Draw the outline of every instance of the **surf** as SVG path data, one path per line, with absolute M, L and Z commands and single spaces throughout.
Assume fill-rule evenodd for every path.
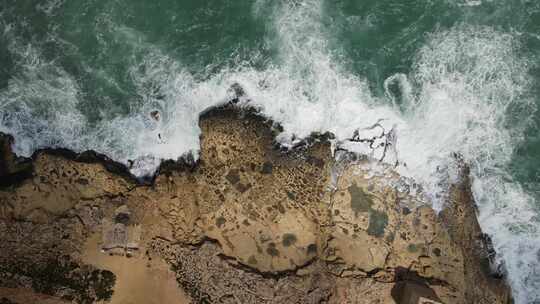
M 332 132 L 335 136 L 335 146 L 371 156 L 394 165 L 398 172 L 417 181 L 425 188 L 426 202 L 441 210 L 446 199 L 448 187 L 457 176 L 456 153 L 471 167 L 472 188 L 479 210 L 479 219 L 483 230 L 491 236 L 498 254 L 496 261 L 506 269 L 517 303 L 540 299 L 540 267 L 537 254 L 540 250 L 540 225 L 534 199 L 512 176 L 509 167 L 516 148 L 526 140 L 524 134 L 533 119 L 536 108 L 531 92 L 529 71 L 534 64 L 521 55 L 518 34 L 486 26 L 457 23 L 448 28 L 437 28 L 430 31 L 414 55 L 408 72 L 385 75 L 382 95 L 374 91 L 366 75 L 359 74 L 349 67 L 330 27 L 324 1 L 315 0 L 280 2 L 257 0 L 246 13 L 263 23 L 267 30 L 262 49 L 250 52 L 249 59 L 237 52 L 230 55 L 230 62 L 218 67 L 209 65 L 200 73 L 156 43 L 145 33 L 107 18 L 99 27 L 131 52 L 125 74 L 131 85 L 133 99 L 115 111 L 96 110 L 100 119 L 89 119 L 81 107 L 82 97 L 80 82 L 55 60 L 48 60 L 39 45 L 24 40 L 12 24 L 3 24 L 3 39 L 10 42 L 9 48 L 18 69 L 0 92 L 0 131 L 14 135 L 17 140 L 14 147 L 18 154 L 27 156 L 40 147 L 65 147 L 78 151 L 93 149 L 129 166 L 133 174 L 140 176 L 152 174 L 163 160 L 177 158 L 189 153 L 197 157 L 199 148 L 198 115 L 209 107 L 237 98 L 240 106 L 255 107 L 284 128 L 276 138 L 283 147 L 292 147 L 313 132 Z M 385 138 L 384 145 L 390 144 L 392 153 L 366 146 L 365 142 L 354 140 L 355 136 L 367 138 Z M 93 71 L 112 87 L 122 86 L 106 72 Z M 234 86 L 241 88 L 242 95 L 235 91 Z M 51 13 L 59 3 L 46 10 Z

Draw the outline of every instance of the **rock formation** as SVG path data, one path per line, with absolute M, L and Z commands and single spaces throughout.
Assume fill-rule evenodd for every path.
M 229 105 L 207 111 L 200 116 L 201 140 L 200 160 L 193 162 L 188 159 L 164 162 L 152 182 L 147 184 L 137 182 L 122 165 L 94 152 L 78 154 L 65 150 L 39 150 L 28 160 L 18 158 L 10 151 L 11 137 L 0 137 L 0 240 L 0 303 L 17 303 L 24 292 L 55 297 L 59 302 L 91 303 L 104 300 L 119 303 L 117 285 L 130 286 L 112 270 L 96 262 L 99 256 L 119 258 L 152 270 L 155 261 L 165 261 L 172 271 L 179 287 L 188 294 L 193 303 L 511 303 L 510 291 L 501 275 L 492 271 L 490 258 L 493 253 L 487 237 L 483 235 L 476 219 L 476 211 L 469 187 L 467 168 L 463 164 L 461 181 L 451 187 L 446 209 L 438 215 L 422 197 L 421 187 L 394 172 L 392 167 L 369 157 L 341 152 L 332 156 L 330 134 L 314 135 L 294 149 L 282 151 L 273 140 L 279 127 L 249 109 Z

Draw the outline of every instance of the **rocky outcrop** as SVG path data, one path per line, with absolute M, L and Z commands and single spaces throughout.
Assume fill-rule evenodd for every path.
M 510 291 L 504 280 L 504 265 L 496 265 L 494 261 L 495 253 L 489 236 L 483 233 L 476 218 L 476 207 L 472 196 L 468 174 L 468 168 L 462 165 L 462 177 L 460 181 L 452 186 L 450 190 L 449 202 L 444 210 L 440 213 L 440 219 L 445 225 L 452 240 L 461 250 L 464 258 L 463 263 L 465 269 L 464 284 L 469 287 L 465 289 L 465 299 L 477 299 L 475 303 L 509 303 L 513 303 Z
M 0 133 L 0 186 L 11 185 L 15 184 L 31 175 L 32 167 L 30 160 L 18 157 L 12 152 L 11 147 L 14 140 L 12 136 L 5 134 Z
M 115 274 L 86 258 L 89 249 L 96 255 L 113 255 L 152 267 L 150 261 L 164 260 L 172 267 L 179 286 L 189 294 L 195 303 L 511 303 L 510 292 L 500 273 L 493 271 L 489 258 L 493 253 L 478 224 L 465 166 L 460 182 L 451 187 L 447 208 L 438 215 L 422 196 L 421 187 L 394 172 L 392 167 L 367 156 L 357 156 L 341 151 L 332 156 L 330 135 L 314 135 L 294 149 L 283 151 L 273 141 L 278 127 L 251 110 L 230 105 L 204 112 L 199 120 L 202 132 L 200 157 L 197 163 L 188 158 L 175 162 L 164 162 L 151 185 L 139 184 L 123 166 L 95 153 L 77 154 L 62 150 L 40 150 L 32 157 L 30 173 L 19 179 L 6 182 L 0 193 L 0 258 L 0 265 L 0 286 L 52 295 L 80 303 L 111 299 L 115 303 Z M 92 238 L 100 241 L 99 246 L 89 247 L 87 241 Z M 50 282 L 45 278 L 49 271 L 59 278 Z M 8 145 L 2 149 L 2 155 L 12 155 Z M 3 167 L 11 167 L 6 161 L 14 158 L 3 156 Z

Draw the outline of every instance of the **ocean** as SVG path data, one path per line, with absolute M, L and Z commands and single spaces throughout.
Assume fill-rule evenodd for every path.
M 130 166 L 133 174 L 141 177 L 152 174 L 163 159 L 176 159 L 189 152 L 197 158 L 199 147 L 198 114 L 209 107 L 229 101 L 241 90 L 240 104 L 258 108 L 266 116 L 281 124 L 283 131 L 276 139 L 285 147 L 292 146 L 313 132 L 333 132 L 337 142 L 353 137 L 355 130 L 368 130 L 378 124 L 393 132 L 396 170 L 422 184 L 436 210 L 443 208 L 445 191 L 454 178 L 455 152 L 471 166 L 472 188 L 479 210 L 480 225 L 493 239 L 499 265 L 505 266 L 517 303 L 540 303 L 540 113 L 536 110 L 540 104 L 540 1 L 532 0 L 155 0 L 1 0 L 0 5 L 0 130 L 17 138 L 13 148 L 20 155 L 29 156 L 37 149 L 47 147 L 65 147 L 76 151 L 95 150 Z M 362 152 L 361 148 L 348 143 L 347 149 Z

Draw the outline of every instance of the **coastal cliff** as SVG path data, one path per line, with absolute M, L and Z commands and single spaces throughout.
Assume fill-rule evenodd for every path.
M 126 167 L 92 151 L 79 154 L 60 149 L 39 150 L 29 159 L 19 158 L 11 152 L 12 137 L 0 135 L 0 303 L 30 303 L 40 299 L 44 303 L 91 303 L 103 301 L 114 303 L 474 303 L 512 303 L 510 290 L 501 272 L 494 271 L 491 259 L 494 254 L 487 236 L 483 234 L 478 224 L 466 165 L 462 164 L 460 178 L 450 189 L 445 209 L 437 214 L 422 197 L 422 188 L 411 180 L 400 176 L 388 165 L 366 157 L 341 151 L 332 156 L 330 134 L 315 134 L 293 149 L 283 150 L 273 141 L 279 126 L 250 110 L 228 105 L 204 112 L 200 117 L 201 147 L 199 161 L 186 157 L 179 161 L 165 161 L 150 182 L 142 183 L 130 175 Z

